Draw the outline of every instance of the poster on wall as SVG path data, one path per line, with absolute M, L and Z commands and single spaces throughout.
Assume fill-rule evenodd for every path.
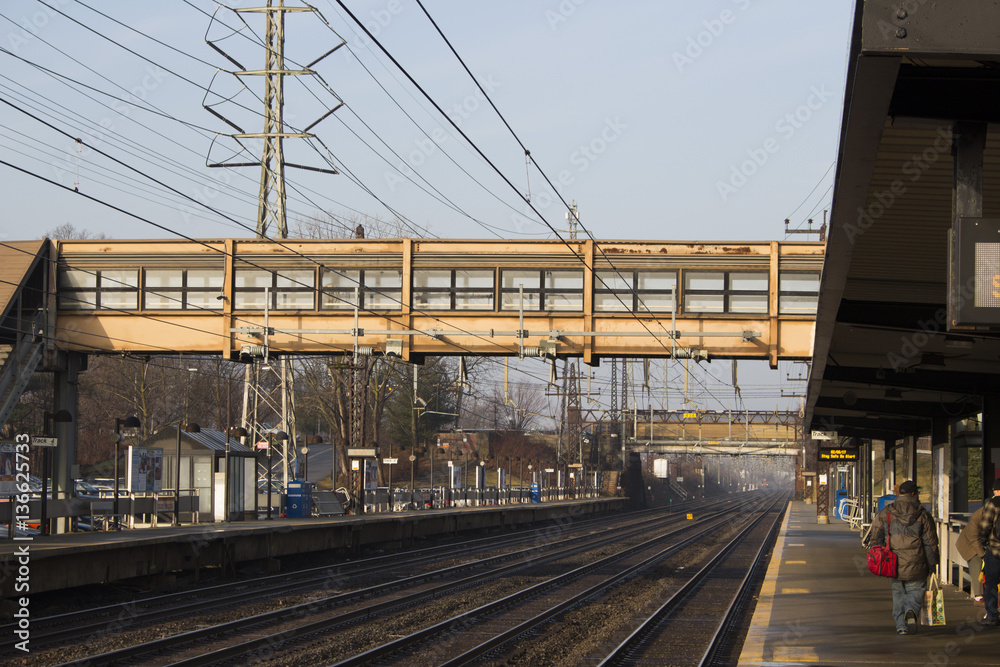
M 15 445 L 11 443 L 0 444 L 0 495 L 7 496 L 12 495 L 16 493 L 16 456 Z
M 162 489 L 163 450 L 159 448 L 151 448 L 128 446 L 128 464 L 126 468 L 127 477 L 126 482 L 126 490 L 132 493 L 159 493 Z

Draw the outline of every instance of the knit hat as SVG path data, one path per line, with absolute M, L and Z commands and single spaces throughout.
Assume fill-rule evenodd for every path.
M 899 485 L 899 493 L 904 495 L 908 494 L 912 494 L 916 492 L 919 488 L 913 480 L 907 480 Z

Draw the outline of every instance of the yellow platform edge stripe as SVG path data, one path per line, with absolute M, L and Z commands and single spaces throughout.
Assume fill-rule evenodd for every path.
M 785 542 L 785 537 L 792 511 L 792 503 L 789 502 L 782 525 L 773 550 L 772 556 L 752 619 L 750 628 L 747 635 L 737 664 L 741 666 L 756 666 L 761 664 L 773 607 L 779 568 L 782 561 Z

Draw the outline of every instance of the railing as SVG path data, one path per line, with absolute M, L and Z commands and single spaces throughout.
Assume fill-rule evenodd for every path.
M 171 489 L 156 493 L 120 493 L 118 515 L 114 514 L 114 492 L 100 494 L 96 497 L 78 496 L 67 498 L 48 498 L 46 510 L 46 521 L 70 518 L 75 530 L 112 530 L 118 525 L 129 528 L 146 527 L 157 527 L 159 515 L 170 515 L 172 523 L 174 493 Z M 198 489 L 181 489 L 180 512 L 191 515 L 192 523 L 198 523 L 200 519 L 200 497 Z M 0 500 L 0 523 L 6 524 L 8 528 L 4 533 L 11 537 L 11 514 L 14 507 L 13 498 Z M 26 524 L 41 524 L 41 497 L 29 499 Z M 137 524 L 136 517 L 148 519 Z
M 539 489 L 537 501 L 532 501 L 530 486 L 516 486 L 492 487 L 468 487 L 450 488 L 440 487 L 411 490 L 404 487 L 394 487 L 391 491 L 386 487 L 364 490 L 364 513 L 400 512 L 435 509 L 494 506 L 512 504 L 529 504 L 533 502 L 552 502 L 562 500 L 596 498 L 601 495 L 596 487 L 545 487 Z

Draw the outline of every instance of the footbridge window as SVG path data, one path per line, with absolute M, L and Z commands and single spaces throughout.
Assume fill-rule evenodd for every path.
M 223 293 L 224 273 L 222 269 L 156 269 L 145 269 L 143 300 L 145 309 L 178 310 L 222 309 L 223 302 L 218 297 Z
M 596 271 L 594 290 L 594 311 L 599 312 L 670 312 L 673 308 L 673 294 L 676 288 L 677 276 L 676 271 L 609 270 Z
M 768 273 L 760 271 L 752 272 L 720 271 L 684 271 L 684 308 L 687 313 L 768 313 Z
M 786 272 L 779 275 L 779 314 L 796 315 L 813 315 L 817 312 L 820 281 L 820 272 Z
M 353 310 L 357 300 L 359 308 L 366 310 L 400 310 L 402 306 L 401 302 L 402 290 L 402 272 L 398 269 L 362 269 L 336 270 L 324 269 L 322 277 L 322 287 L 321 308 L 331 310 Z
M 270 289 L 271 303 L 266 305 L 269 309 L 282 310 L 313 310 L 315 302 L 315 272 L 310 269 L 284 269 L 278 270 L 256 269 L 237 269 L 235 273 L 234 304 L 235 309 L 261 310 L 265 308 L 265 290 Z
M 561 311 L 583 311 L 583 271 L 575 270 L 515 270 L 501 270 L 501 310 L 520 310 L 520 288 L 523 288 L 523 301 L 525 310 Z
M 489 269 L 464 270 L 460 269 L 419 269 L 413 271 L 413 306 L 420 309 L 445 310 L 492 310 L 494 306 L 494 270 Z
M 98 269 L 94 270 L 66 269 L 59 273 L 59 308 L 65 310 L 91 310 L 95 309 L 138 310 L 139 292 L 138 269 Z

